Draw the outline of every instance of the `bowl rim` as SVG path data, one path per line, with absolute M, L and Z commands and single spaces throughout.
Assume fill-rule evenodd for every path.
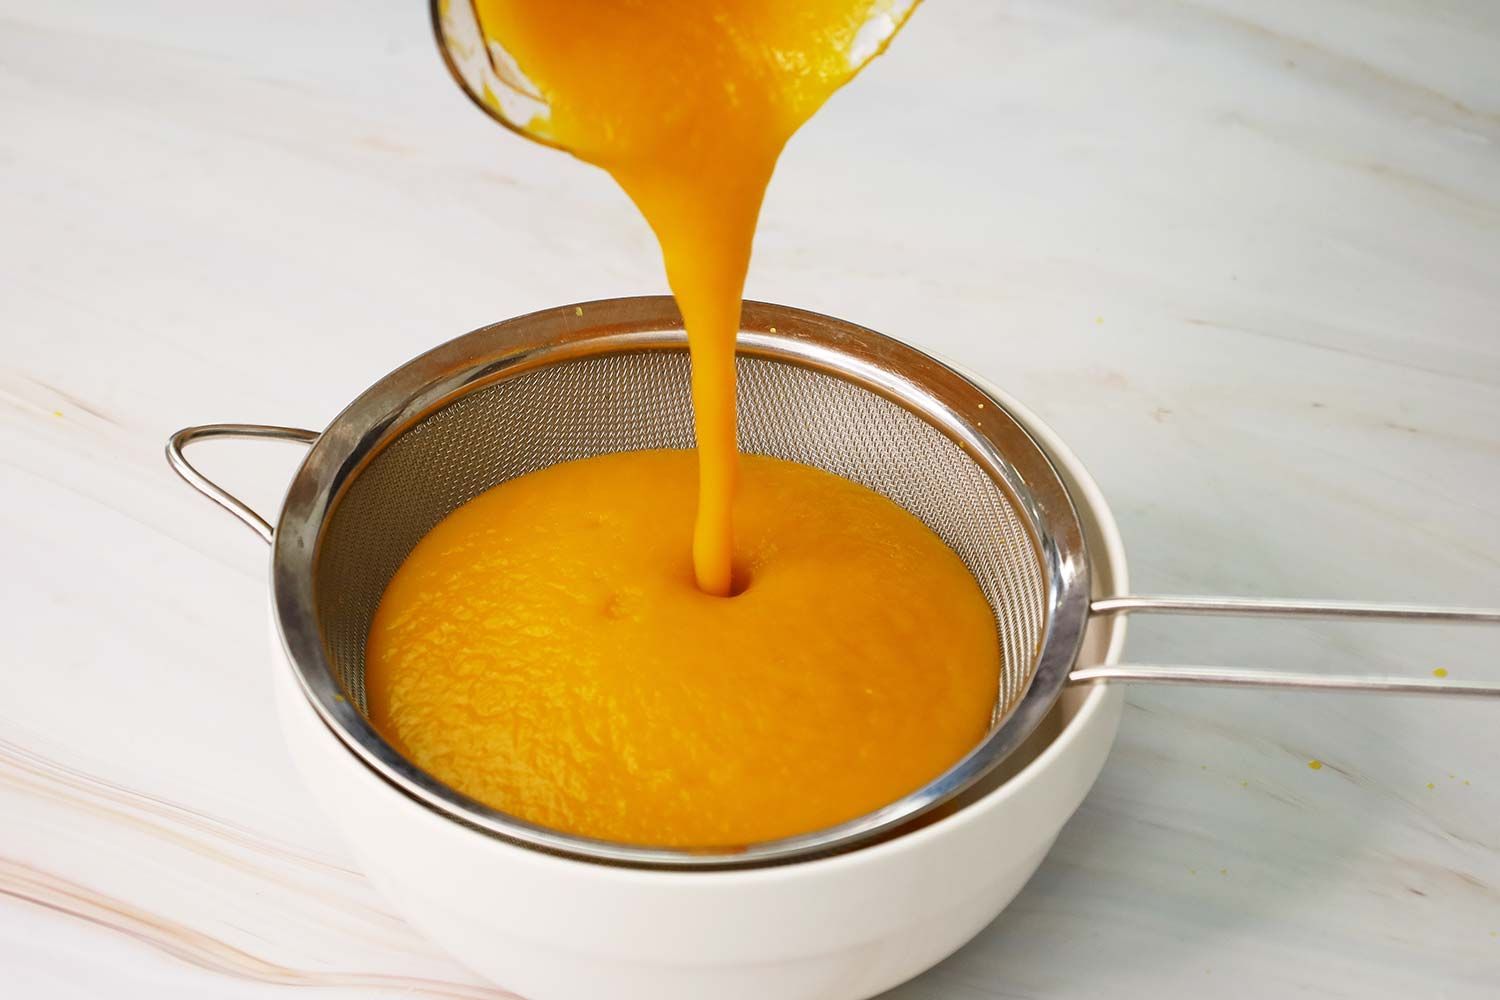
M 898 861 L 907 853 L 920 851 L 1001 808 L 1039 781 L 1092 729 L 1118 718 L 1124 691 L 1106 683 L 1093 684 L 1081 704 L 1047 745 L 1013 776 L 950 814 L 899 835 L 842 853 L 759 867 L 704 869 L 645 868 L 616 865 L 545 852 L 495 836 L 459 822 L 405 793 L 352 752 L 315 710 L 294 677 L 289 677 L 299 714 L 331 741 L 336 755 L 394 803 L 399 801 L 412 815 L 482 850 L 535 869 L 564 872 L 625 887 L 669 886 L 718 888 L 730 883 L 772 885 Z M 1116 521 L 1098 485 L 1071 449 L 1031 410 L 984 377 L 955 364 L 960 371 L 1007 404 L 1044 447 L 1051 458 L 1067 476 L 1069 488 L 1078 492 L 1083 520 L 1093 530 L 1090 539 L 1094 564 L 1106 568 L 1109 585 L 1120 592 L 1128 590 L 1128 569 L 1123 541 Z M 1124 618 L 1100 619 L 1099 626 L 1110 629 L 1102 662 L 1118 662 L 1127 636 Z M 293 672 L 282 651 L 281 669 Z
M 838 854 L 760 868 L 683 871 L 612 867 L 572 858 L 526 852 L 547 860 L 600 868 L 628 876 L 645 876 L 642 882 L 660 883 L 660 875 L 687 880 L 707 879 L 774 882 L 874 864 L 920 849 L 1002 807 L 1039 780 L 1093 727 L 1105 723 L 1112 707 L 1123 702 L 1123 689 L 1104 683 L 1093 683 L 1078 709 L 1040 753 L 1009 779 L 951 814 L 891 838 Z M 1096 528 L 1102 553 L 1091 552 L 1092 565 L 1106 567 L 1111 587 L 1122 593 L 1128 592 L 1128 570 L 1122 535 L 1099 487 L 1073 451 L 1035 413 L 987 379 L 960 365 L 953 366 L 1006 404 L 1045 448 L 1050 459 L 1067 474 L 1069 488 L 1081 492 L 1080 512 L 1086 524 Z M 1123 652 L 1127 628 L 1123 616 L 1096 620 L 1110 632 L 1102 662 L 1117 662 Z M 503 846 L 526 850 L 493 838 L 486 838 Z

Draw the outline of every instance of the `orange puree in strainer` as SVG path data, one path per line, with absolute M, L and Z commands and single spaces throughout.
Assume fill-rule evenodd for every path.
M 688 545 L 695 489 L 692 451 L 626 452 L 559 465 L 504 483 L 454 511 L 420 542 L 388 586 L 369 634 L 366 685 L 370 716 L 378 729 L 418 766 L 473 798 L 547 827 L 619 842 L 697 847 L 734 845 L 811 831 L 886 805 L 941 773 L 982 738 L 997 694 L 1000 657 L 991 610 L 964 565 L 923 523 L 873 491 L 820 470 L 765 457 L 746 456 L 735 512 L 737 563 L 749 586 L 733 599 L 709 597 L 694 585 Z

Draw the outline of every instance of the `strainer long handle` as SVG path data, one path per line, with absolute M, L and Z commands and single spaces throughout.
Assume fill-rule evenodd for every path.
M 175 472 L 199 492 L 227 510 L 269 544 L 275 535 L 272 525 L 241 500 L 208 478 L 189 462 L 184 453 L 187 446 L 197 441 L 215 438 L 226 438 L 286 441 L 310 445 L 319 437 L 318 432 L 286 426 L 246 424 L 211 424 L 185 428 L 172 435 L 166 447 L 167 460 Z
M 1102 664 L 1073 671 L 1069 682 L 1121 681 L 1362 692 L 1492 696 L 1500 698 L 1500 682 L 1465 681 L 1440 678 L 1364 675 L 1331 675 L 1210 666 L 1126 664 Z M 1122 596 L 1095 600 L 1090 607 L 1094 614 L 1156 613 L 1293 618 L 1349 619 L 1377 621 L 1500 625 L 1500 609 L 1459 608 L 1250 598 L 1163 596 Z

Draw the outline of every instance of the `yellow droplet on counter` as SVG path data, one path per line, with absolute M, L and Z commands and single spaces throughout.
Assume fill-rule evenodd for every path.
M 575 308 L 575 315 L 581 318 L 584 314 L 584 310 L 580 305 Z
M 52 415 L 57 418 L 64 418 L 64 413 L 60 410 L 52 410 Z
M 1228 876 L 1227 868 L 1222 868 L 1218 871 L 1220 875 L 1226 877 Z
M 1313 770 L 1320 770 L 1323 766 L 1322 761 L 1315 759 L 1308 761 L 1308 767 Z
M 1096 316 L 1095 323 L 1096 321 L 1096 325 L 1102 325 L 1103 321 L 1103 316 Z
M 1437 667 L 1432 672 L 1433 676 L 1437 678 L 1444 678 L 1448 676 L 1448 671 L 1442 667 Z
M 1435 783 L 1429 782 L 1426 786 L 1427 790 L 1431 790 L 1435 789 Z

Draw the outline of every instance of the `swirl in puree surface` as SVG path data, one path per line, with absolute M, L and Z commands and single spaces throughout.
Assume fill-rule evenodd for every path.
M 996 695 L 1001 658 L 990 608 L 962 562 L 921 521 L 867 488 L 810 467 L 738 452 L 735 434 L 734 354 L 743 286 L 762 197 L 784 142 L 861 64 L 862 28 L 887 16 L 883 43 L 908 8 L 870 0 L 764 0 L 760 2 L 476 0 L 485 35 L 499 41 L 549 106 L 527 129 L 610 171 L 656 232 L 690 341 L 697 451 L 627 452 L 558 465 L 500 485 L 454 511 L 420 542 L 387 586 L 368 639 L 366 688 L 371 719 L 383 735 L 419 766 L 456 789 L 507 813 L 559 830 L 613 841 L 683 847 L 731 846 L 801 833 L 852 818 L 895 800 L 945 771 L 983 737 Z

